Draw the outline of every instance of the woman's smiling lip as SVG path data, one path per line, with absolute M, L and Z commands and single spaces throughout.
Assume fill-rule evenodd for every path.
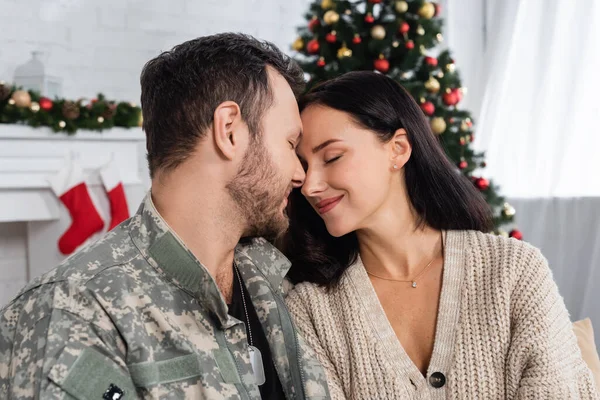
M 315 205 L 320 215 L 324 214 L 334 208 L 341 200 L 344 196 L 342 195 L 340 196 L 334 197 L 326 199 L 321 201 Z

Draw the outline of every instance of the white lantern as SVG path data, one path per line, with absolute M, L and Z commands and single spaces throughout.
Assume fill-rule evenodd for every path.
M 62 81 L 60 78 L 48 75 L 45 72 L 45 68 L 40 59 L 42 53 L 38 51 L 34 51 L 30 60 L 16 68 L 14 78 L 14 84 L 18 87 L 22 87 L 26 90 L 33 90 L 38 92 L 42 95 L 51 98 L 60 97 L 62 94 Z

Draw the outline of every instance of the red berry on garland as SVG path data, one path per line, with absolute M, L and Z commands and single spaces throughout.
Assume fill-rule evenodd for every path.
M 475 185 L 476 185 L 478 189 L 483 191 L 488 189 L 490 185 L 488 180 L 480 177 L 475 180 Z
M 368 13 L 365 17 L 365 22 L 370 24 L 374 22 L 375 20 L 371 13 Z
M 415 46 L 414 41 L 410 40 L 406 42 L 405 47 L 405 48 L 410 50 L 414 49 Z
M 363 41 L 362 40 L 359 34 L 355 34 L 352 40 L 353 43 L 355 44 L 359 44 Z
M 374 61 L 374 68 L 379 71 L 379 72 L 384 73 L 388 72 L 390 66 L 389 61 L 385 59 L 383 55 L 380 55 L 378 59 Z
M 307 44 L 307 50 L 310 54 L 314 54 L 318 53 L 320 49 L 320 45 L 318 40 L 316 39 L 311 39 Z
M 516 229 L 509 231 L 509 236 L 518 240 L 522 240 L 523 239 L 523 235 L 522 232 Z
M 487 167 L 487 163 L 484 161 L 483 160 L 480 164 L 481 169 L 482 168 L 486 168 Z
M 442 8 L 440 4 L 436 3 L 434 3 L 435 13 L 434 12 L 434 17 L 437 16 L 439 16 L 441 13 Z
M 435 107 L 433 103 L 428 101 L 423 103 L 420 106 L 423 111 L 426 115 L 433 115 L 435 111 Z
M 464 160 L 462 160 L 458 165 L 458 167 L 462 170 L 466 169 L 468 166 L 468 162 Z
M 374 4 L 378 4 L 382 2 L 382 0 L 369 0 L 369 3 Z
M 41 109 L 45 111 L 49 111 L 52 109 L 53 105 L 53 104 L 52 100 L 46 97 L 41 97 L 39 101 L 39 105 Z
M 434 67 L 438 65 L 438 61 L 437 58 L 426 56 L 424 60 L 426 64 L 432 67 Z
M 322 58 L 321 56 L 317 62 L 317 66 L 319 67 L 323 67 L 327 64 L 326 63 L 323 57 Z
M 335 43 L 337 40 L 337 36 L 335 31 L 332 31 L 326 35 L 326 41 L 330 43 Z
M 403 34 L 404 34 L 408 33 L 410 29 L 410 25 L 406 22 L 404 22 L 400 25 L 399 32 Z
M 466 139 L 465 137 L 461 137 L 459 141 L 459 142 L 461 146 L 465 146 L 466 144 Z
M 308 25 L 309 30 L 314 32 L 314 31 L 318 26 L 319 28 L 320 23 L 319 19 L 315 16 L 311 19 L 311 20 Z

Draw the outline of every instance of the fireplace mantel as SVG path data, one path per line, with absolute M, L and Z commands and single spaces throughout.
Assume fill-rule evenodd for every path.
M 10 222 L 51 221 L 60 218 L 59 201 L 50 189 L 47 177 L 57 172 L 64 164 L 69 156 L 74 157 L 86 172 L 87 183 L 91 186 L 100 186 L 98 170 L 112 159 L 116 163 L 125 186 L 138 185 L 148 186 L 145 159 L 145 136 L 140 128 L 131 129 L 113 128 L 101 132 L 87 131 L 79 131 L 74 135 L 70 136 L 63 133 L 54 133 L 48 128 L 34 128 L 22 125 L 0 124 L 0 222 Z

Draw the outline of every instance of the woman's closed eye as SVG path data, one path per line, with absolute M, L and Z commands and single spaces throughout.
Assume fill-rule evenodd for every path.
M 338 160 L 343 156 L 341 155 L 337 156 L 336 156 L 329 159 L 325 161 L 325 164 L 330 164 Z

